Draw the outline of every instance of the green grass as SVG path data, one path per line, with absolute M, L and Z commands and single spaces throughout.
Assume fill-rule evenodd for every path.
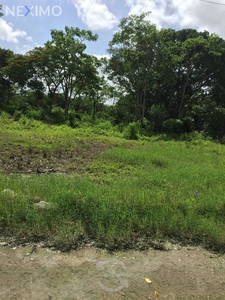
M 144 141 L 126 141 L 117 133 L 110 133 L 98 136 L 96 128 L 76 129 L 71 129 L 64 126 L 59 127 L 36 124 L 34 128 L 19 128 L 14 123 L 4 125 L 0 132 L 0 136 L 5 135 L 4 143 L 28 144 L 29 138 L 34 138 L 31 147 L 37 146 L 51 147 L 51 138 L 55 146 L 66 145 L 72 141 L 83 139 L 103 142 L 112 145 L 109 149 L 103 152 L 93 161 L 88 161 L 85 166 L 85 172 L 82 176 L 75 174 L 69 176 L 65 175 L 47 174 L 39 176 L 33 175 L 26 177 L 19 175 L 0 175 L 0 221 L 2 232 L 31 240 L 49 239 L 58 247 L 67 250 L 78 245 L 83 241 L 94 240 L 97 244 L 110 249 L 135 247 L 138 240 L 143 239 L 146 243 L 154 239 L 171 239 L 189 243 L 192 242 L 223 251 L 225 244 L 225 174 L 224 170 L 225 162 L 225 149 L 223 145 L 203 140 L 195 140 L 187 142 L 154 140 Z M 33 206 L 34 200 L 37 196 L 51 204 L 51 209 L 39 211 Z M 14 198 L 1 193 L 6 188 L 11 189 L 17 194 Z M 19 129 L 20 138 L 16 137 Z
M 38 121 L 28 119 L 25 117 L 16 122 L 3 114 L 3 116 L 0 115 L 0 124 L 1 132 L 0 146 L 5 145 L 11 145 L 36 148 L 47 149 L 57 149 L 61 145 L 64 147 L 70 147 L 75 142 L 81 140 L 85 138 L 90 140 L 103 141 L 117 143 L 121 142 L 122 134 L 115 130 L 112 126 L 106 130 L 103 129 L 104 123 L 102 124 L 101 123 L 94 126 L 84 124 L 84 126 L 80 128 L 74 129 L 66 125 L 56 126 L 58 125 L 50 125 L 42 123 Z M 105 126 L 109 127 L 107 122 L 105 122 Z

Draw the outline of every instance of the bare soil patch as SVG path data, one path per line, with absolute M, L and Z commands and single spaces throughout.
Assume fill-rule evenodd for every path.
M 122 299 L 153 300 L 157 299 L 180 300 L 186 299 L 190 300 L 199 299 L 221 300 L 225 299 L 225 255 L 211 253 L 199 247 L 185 247 L 175 246 L 169 251 L 156 250 L 152 248 L 146 251 L 140 251 L 118 252 L 110 254 L 103 250 L 89 247 L 68 253 L 63 253 L 38 246 L 33 252 L 31 247 L 25 247 L 9 248 L 8 246 L 0 249 L 0 299 L 5 300 L 13 299 L 20 300 L 53 299 L 64 300 Z M 127 286 L 120 289 L 121 283 L 127 282 Z M 146 276 L 153 282 L 149 284 L 145 281 Z M 105 261 L 103 270 L 97 267 Z M 127 268 L 122 268 L 124 263 Z M 110 291 L 105 289 L 115 289 Z
M 60 146 L 56 149 L 52 150 L 48 149 L 41 149 L 33 147 L 25 147 L 13 145 L 8 146 L 3 144 L 0 149 L 0 168 L 3 173 L 22 173 L 20 174 L 34 173 L 38 174 L 55 172 L 66 173 L 82 173 L 85 171 L 85 167 L 88 162 L 93 160 L 96 156 L 108 148 L 108 145 L 102 143 L 80 140 L 73 145 L 67 146 Z

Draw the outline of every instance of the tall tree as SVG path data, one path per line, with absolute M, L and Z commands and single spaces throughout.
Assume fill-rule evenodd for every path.
M 111 78 L 124 89 L 124 92 L 132 95 L 135 103 L 135 109 L 134 113 L 136 121 L 140 120 L 141 124 L 145 115 L 147 96 L 153 87 L 155 79 L 155 75 L 154 66 L 155 66 L 158 48 L 158 32 L 155 26 L 144 19 L 150 13 L 144 13 L 139 16 L 133 15 L 122 19 L 119 25 L 120 30 L 115 34 L 110 42 L 108 51 L 111 56 L 109 63 L 109 69 L 111 73 Z
M 4 108 L 7 103 L 9 103 L 10 96 L 12 92 L 13 86 L 11 81 L 10 80 L 9 76 L 7 76 L 4 72 L 4 68 L 8 66 L 8 60 L 13 57 L 14 53 L 12 51 L 5 49 L 0 48 L 0 107 L 3 108 Z
M 34 67 L 33 62 L 29 55 L 25 54 L 15 54 L 15 55 L 8 59 L 7 64 L 8 65 L 3 68 L 3 72 L 14 86 L 15 87 L 21 92 L 19 93 L 23 93 L 26 91 L 30 90 L 34 91 L 35 95 L 35 103 L 37 107 L 38 105 L 38 100 L 40 96 L 44 90 L 44 86 L 42 81 L 40 77 L 36 75 L 36 71 Z
M 192 106 L 197 102 L 203 101 L 208 94 L 215 79 L 218 72 L 219 64 L 218 65 L 221 49 L 220 51 L 219 43 L 215 41 L 215 36 L 210 36 L 208 32 L 198 32 L 192 29 L 187 29 L 176 31 L 169 29 L 162 29 L 160 32 L 160 56 L 158 62 L 158 71 L 157 88 L 155 98 L 159 104 L 163 104 L 167 109 L 170 117 L 179 119 L 192 114 Z
M 78 28 L 69 27 L 65 26 L 65 32 L 60 30 L 51 30 L 51 40 L 46 42 L 43 48 L 37 48 L 32 52 L 30 53 L 36 63 L 37 68 L 44 79 L 49 92 L 54 94 L 58 90 L 62 91 L 64 98 L 64 104 L 65 114 L 67 117 L 71 100 L 82 90 L 87 88 L 90 82 L 96 79 L 97 71 L 92 57 L 84 52 L 86 48 L 84 41 L 97 41 L 97 35 L 93 35 L 91 31 L 87 30 L 81 30 Z

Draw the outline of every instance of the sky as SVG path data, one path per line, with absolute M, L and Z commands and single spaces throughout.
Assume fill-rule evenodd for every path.
M 21 53 L 23 54 L 37 46 L 43 46 L 46 41 L 51 39 L 50 30 L 52 29 L 63 30 L 66 26 L 89 30 L 99 36 L 97 42 L 91 42 L 87 43 L 87 53 L 101 57 L 107 55 L 108 42 L 112 39 L 113 35 L 118 29 L 118 24 L 122 17 L 126 17 L 132 14 L 139 14 L 149 11 L 152 13 L 146 18 L 159 28 L 172 28 L 178 30 L 184 28 L 194 28 L 200 31 L 206 30 L 211 33 L 215 33 L 225 39 L 225 0 L 213 0 L 209 1 L 195 0 L 0 0 L 0 4 L 2 4 L 4 16 L 0 20 L 0 47 L 12 50 L 16 53 Z

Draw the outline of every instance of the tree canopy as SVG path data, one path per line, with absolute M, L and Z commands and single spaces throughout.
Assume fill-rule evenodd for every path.
M 43 47 L 37 47 L 25 54 L 16 54 L 9 50 L 0 48 L 0 108 L 13 114 L 16 111 L 41 110 L 51 115 L 55 110 L 63 110 L 66 119 L 71 114 L 89 114 L 94 121 L 97 116 L 106 114 L 114 124 L 126 125 L 130 122 L 137 122 L 146 134 L 159 133 L 164 132 L 169 133 L 174 132 L 178 134 L 198 130 L 219 139 L 225 136 L 225 41 L 220 37 L 206 31 L 200 32 L 190 28 L 179 30 L 165 28 L 159 29 L 146 18 L 149 13 L 138 15 L 132 15 L 122 19 L 119 24 L 119 29 L 113 36 L 108 46 L 109 59 L 98 60 L 94 55 L 86 54 L 86 42 L 95 42 L 98 37 L 90 31 L 66 26 L 64 30 L 51 29 L 51 39 L 45 43 Z

